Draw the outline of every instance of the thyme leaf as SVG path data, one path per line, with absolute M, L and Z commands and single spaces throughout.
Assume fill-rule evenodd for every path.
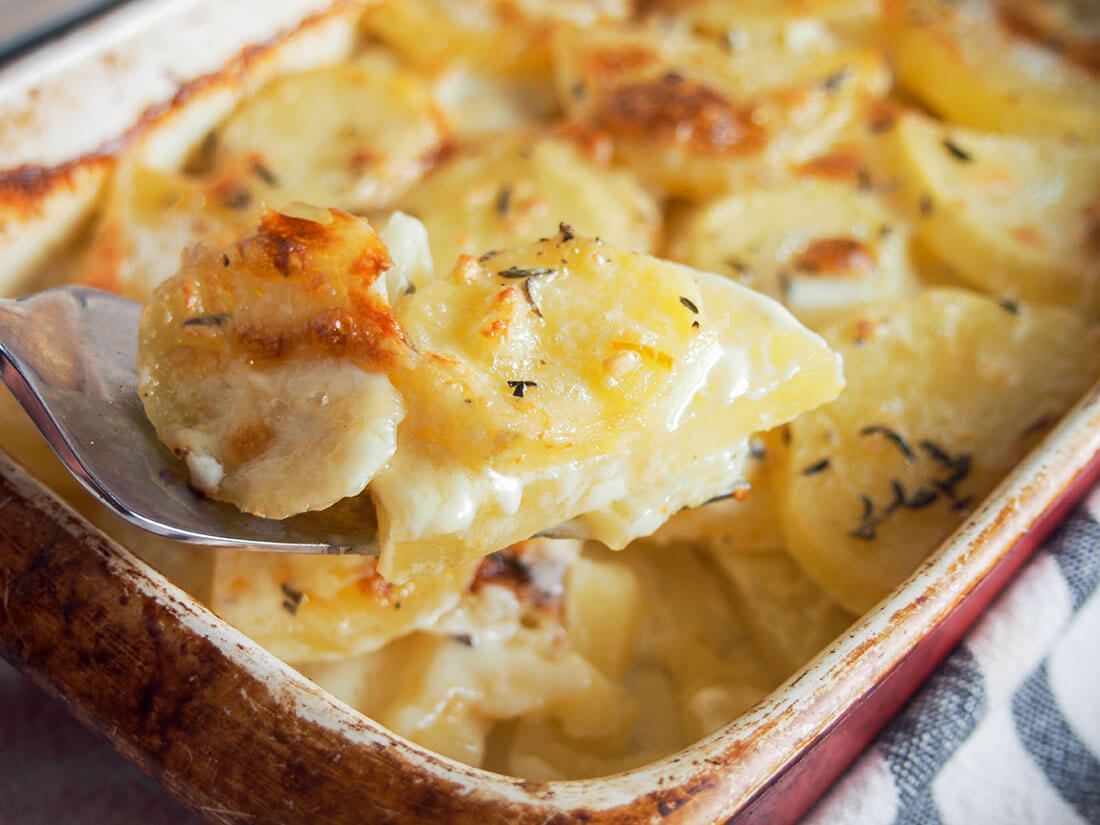
M 529 268 L 525 268 L 513 266 L 497 272 L 497 276 L 507 279 L 514 279 L 540 277 L 552 274 L 556 271 L 552 268 L 537 267 Z
M 884 425 L 869 425 L 860 431 L 860 436 L 866 436 L 876 434 L 880 434 L 886 437 L 901 451 L 908 461 L 914 460 L 916 455 L 904 437 L 895 431 Z
M 219 326 L 229 319 L 230 315 L 226 312 L 222 312 L 209 315 L 195 317 L 183 321 L 182 326 L 185 327 L 197 326 L 204 327 L 210 327 Z
M 296 614 L 304 597 L 303 593 L 290 586 L 289 584 L 285 582 L 281 584 L 281 589 L 284 596 L 282 603 L 283 608 L 292 615 Z
M 811 476 L 823 471 L 828 468 L 830 462 L 828 458 L 824 458 L 802 469 L 801 474 L 805 476 Z
M 509 209 L 512 195 L 512 191 L 510 186 L 505 185 L 500 191 L 497 198 L 495 206 L 497 213 L 502 217 L 507 216 Z

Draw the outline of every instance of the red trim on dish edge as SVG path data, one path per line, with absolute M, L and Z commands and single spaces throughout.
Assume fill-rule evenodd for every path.
M 837 721 L 806 747 L 745 806 L 727 821 L 725 825 L 793 825 L 807 813 L 873 741 L 875 737 L 917 691 L 1046 539 L 1100 478 L 1100 454 L 1096 454 L 980 582 L 964 596 L 951 612 L 925 634 L 890 672 L 870 687 L 861 698 L 846 709 Z

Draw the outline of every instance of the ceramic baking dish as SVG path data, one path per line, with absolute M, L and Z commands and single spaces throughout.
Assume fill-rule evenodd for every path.
M 664 760 L 627 773 L 597 780 L 546 782 L 510 778 L 456 763 L 403 740 L 320 690 L 78 516 L 12 461 L 0 454 L 0 653 L 211 822 L 272 823 L 630 823 L 795 822 L 919 685 L 1078 497 L 1100 474 L 1100 388 L 1094 388 L 953 536 L 900 587 L 759 705 L 723 730 Z M 278 72 L 340 58 L 353 43 L 355 5 L 293 0 L 258 8 L 245 0 L 149 0 L 132 4 L 0 73 L 0 255 L 0 291 L 10 293 L 80 226 L 93 207 L 116 140 L 127 139 L 153 164 L 176 165 L 185 149 L 244 94 Z

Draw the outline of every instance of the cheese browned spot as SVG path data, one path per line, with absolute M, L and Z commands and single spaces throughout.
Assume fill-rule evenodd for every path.
M 321 212 L 316 220 L 267 211 L 255 232 L 221 251 L 198 246 L 186 252 L 180 273 L 160 287 L 143 313 L 139 357 L 139 389 L 148 414 L 163 441 L 188 462 L 194 484 L 209 495 L 231 501 L 249 512 L 276 518 L 328 506 L 360 491 L 392 454 L 403 406 L 384 373 L 409 357 L 411 352 L 378 281 L 391 264 L 386 248 L 365 221 L 340 212 Z
M 909 294 L 918 287 L 910 249 L 908 226 L 883 197 L 861 186 L 857 175 L 847 182 L 842 176 L 823 180 L 815 175 L 802 180 L 771 187 L 746 187 L 733 194 L 684 210 L 670 232 L 669 256 L 703 269 L 722 273 L 784 302 L 801 321 L 819 327 L 871 301 Z
M 743 154 L 760 151 L 766 143 L 766 131 L 754 120 L 752 106 L 735 104 L 705 84 L 670 71 L 655 80 L 632 84 L 610 91 L 600 102 L 592 120 L 596 128 L 627 137 L 638 138 L 648 136 L 672 141 L 692 151 L 710 154 Z
M 581 136 L 594 147 L 602 135 L 611 142 L 616 159 L 657 190 L 681 198 L 696 199 L 734 190 L 739 184 L 826 153 L 847 124 L 855 122 L 887 89 L 889 78 L 882 55 L 870 49 L 842 47 L 827 36 L 819 46 L 804 48 L 795 36 L 782 49 L 764 48 L 761 43 L 730 51 L 717 39 L 692 37 L 683 30 L 655 26 L 605 31 L 561 32 L 556 37 L 555 77 L 560 102 Z
M 361 248 L 344 251 L 335 247 L 331 224 L 269 211 L 264 215 L 257 233 L 236 245 L 238 260 L 230 264 L 248 271 L 262 300 L 241 301 L 229 314 L 224 331 L 236 334 L 239 344 L 255 359 L 314 357 L 347 358 L 370 370 L 394 365 L 407 351 L 403 333 L 385 298 L 372 288 L 379 276 L 392 265 L 387 249 L 374 233 L 363 234 Z M 285 297 L 308 302 L 281 312 L 275 310 L 272 300 Z M 282 281 L 292 281 L 289 289 L 282 289 Z M 349 219 L 332 213 L 337 222 Z
M 874 251 L 865 243 L 851 237 L 833 237 L 819 239 L 812 242 L 795 258 L 795 265 L 799 270 L 811 274 L 845 274 L 857 276 L 868 274 L 873 268 L 876 262 Z

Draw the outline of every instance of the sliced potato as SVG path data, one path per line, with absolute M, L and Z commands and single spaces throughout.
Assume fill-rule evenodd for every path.
M 733 51 L 760 45 L 775 45 L 804 50 L 824 48 L 834 45 L 838 37 L 850 42 L 874 42 L 880 34 L 882 10 L 877 0 L 748 0 L 657 0 L 656 9 L 674 13 L 697 29 L 720 38 L 725 47 Z
M 653 198 L 627 173 L 590 162 L 573 144 L 560 138 L 531 136 L 520 133 L 475 143 L 447 160 L 397 204 L 400 209 L 421 219 L 428 231 L 433 257 L 440 275 L 448 273 L 462 254 L 480 255 L 486 251 L 523 245 L 554 235 L 563 220 L 582 236 L 602 238 L 632 251 L 651 252 L 661 216 Z
M 746 624 L 759 650 L 783 673 L 791 673 L 807 662 L 852 623 L 855 616 L 843 609 L 831 598 L 784 552 L 761 554 L 740 552 L 716 544 L 707 550 L 734 585 Z
M 840 388 L 839 366 L 818 340 L 773 302 L 722 278 L 576 236 L 565 226 L 558 235 L 527 247 L 463 259 L 447 278 L 422 286 L 395 305 L 395 311 L 421 358 L 416 369 L 391 375 L 410 410 L 399 431 L 400 448 L 369 488 L 379 510 L 383 575 L 403 579 L 435 565 L 455 563 L 576 518 L 578 534 L 618 547 L 652 531 L 675 511 L 729 491 L 741 477 L 744 439 L 834 395 Z
M 910 261 L 908 227 L 878 196 L 846 183 L 804 180 L 773 188 L 745 190 L 690 209 L 670 230 L 668 248 L 670 256 L 700 269 L 721 273 L 783 302 L 803 322 L 817 327 L 869 302 L 904 296 L 917 290 L 917 280 Z
M 336 211 L 319 213 L 317 221 L 268 211 L 256 233 L 221 251 L 199 245 L 188 252 L 180 273 L 160 287 L 142 314 L 139 349 L 139 393 L 160 438 L 187 462 L 194 487 L 252 513 L 277 518 L 325 507 L 360 492 L 395 451 L 397 426 L 404 413 L 403 403 L 384 372 L 410 353 L 402 332 L 376 282 L 390 263 L 387 250 L 366 221 Z
M 656 28 L 564 33 L 555 40 L 557 87 L 567 114 L 596 140 L 602 136 L 611 139 L 616 157 L 652 185 L 676 197 L 699 198 L 722 193 L 741 180 L 766 179 L 788 166 L 821 154 L 866 107 L 869 100 L 884 94 L 890 82 L 883 56 L 872 49 L 855 48 L 784 52 L 762 47 L 729 54 L 716 43 L 681 31 Z
M 432 626 L 441 614 L 455 606 L 466 591 L 473 572 L 470 566 L 452 568 L 402 584 L 387 583 L 377 572 L 375 558 L 359 556 L 315 556 L 249 551 L 217 550 L 210 606 L 215 612 L 283 660 L 291 663 L 328 661 L 368 653 L 403 635 Z
M 938 546 L 1100 373 L 1100 329 L 1059 308 L 1001 302 L 963 290 L 931 289 L 915 297 L 870 310 L 829 329 L 825 336 L 844 356 L 848 387 L 838 400 L 792 421 L 780 471 L 781 515 L 789 552 L 832 597 L 852 613 L 862 613 L 908 576 L 931 550 Z
M 400 694 L 386 706 L 373 709 L 370 716 L 395 732 L 445 755 L 476 765 L 480 762 L 486 736 L 494 721 L 523 717 L 560 718 L 581 710 L 586 723 L 592 722 L 598 735 L 630 722 L 638 711 L 619 687 L 608 681 L 578 654 L 563 647 L 556 633 L 524 627 L 516 620 L 506 637 L 483 636 L 469 646 L 453 637 L 414 635 L 397 642 L 407 650 L 401 671 L 386 676 L 402 680 Z M 586 731 L 585 723 L 576 729 Z
M 279 194 L 267 183 L 264 173 L 249 163 L 226 166 L 213 176 L 189 177 L 157 171 L 127 160 L 117 167 L 105 195 L 105 201 L 91 241 L 80 260 L 81 280 L 90 285 L 117 292 L 140 301 L 147 301 L 157 286 L 178 271 L 183 250 L 201 241 L 214 245 L 226 245 L 256 223 L 264 201 L 279 203 Z
M 420 77 L 397 66 L 383 54 L 370 53 L 357 61 L 281 77 L 241 104 L 215 133 L 214 168 L 249 162 L 263 171 L 269 182 L 280 190 L 283 204 L 294 200 L 358 211 L 381 208 L 401 194 L 434 163 L 447 135 L 443 117 Z
M 277 518 L 332 505 L 367 488 L 377 509 L 381 575 L 392 582 L 463 563 L 566 522 L 578 533 L 617 547 L 652 531 L 672 513 L 727 491 L 741 478 L 746 439 L 836 395 L 842 385 L 838 361 L 823 343 L 774 302 L 724 279 L 575 235 L 569 227 L 530 246 L 462 258 L 449 277 L 400 290 L 427 257 L 408 251 L 424 241 L 408 216 L 394 216 L 386 230 L 407 260 L 394 267 L 384 244 L 365 220 L 335 210 L 319 211 L 310 219 L 267 211 L 256 233 L 222 250 L 193 248 L 180 274 L 162 285 L 142 315 L 138 389 L 160 438 L 186 461 L 196 488 L 254 513 Z
M 662 546 L 644 540 L 618 555 L 590 543 L 575 568 L 570 568 L 565 599 L 584 602 L 581 612 L 595 621 L 603 611 L 615 612 L 615 604 L 595 586 L 598 579 L 614 583 L 610 595 L 621 595 L 625 584 L 629 601 L 644 606 L 633 620 L 627 666 L 618 681 L 627 705 L 643 709 L 636 717 L 620 717 L 619 723 L 601 733 L 594 728 L 572 728 L 553 719 L 527 717 L 506 728 L 504 753 L 489 754 L 491 768 L 545 779 L 584 778 L 629 769 L 669 754 L 728 723 L 765 696 L 781 677 L 767 656 L 754 647 L 750 634 L 726 587 L 725 577 L 698 549 L 686 544 Z M 615 627 L 593 627 L 591 639 L 604 638 L 612 650 L 621 651 L 625 641 L 613 638 Z M 583 585 L 575 594 L 569 591 L 578 580 Z M 597 580 L 588 576 L 597 570 Z
M 771 476 L 765 456 L 766 445 L 763 439 L 754 437 L 750 442 L 749 454 L 745 469 L 745 478 L 730 494 L 699 506 L 687 508 L 675 514 L 653 534 L 646 541 L 661 545 L 689 543 L 727 548 L 732 552 L 767 553 L 780 551 L 783 547 L 783 541 Z
M 527 129 L 535 125 L 547 124 L 559 111 L 557 99 L 549 74 L 525 75 L 496 74 L 490 71 L 479 71 L 463 66 L 452 66 L 433 80 L 432 93 L 446 117 L 457 142 L 511 129 Z
M 897 158 L 901 196 L 912 215 L 918 237 L 970 284 L 1001 295 L 1069 306 L 1095 316 L 1100 313 L 1100 145 L 1085 146 L 1053 139 L 1026 139 L 983 133 L 944 125 L 915 114 L 900 118 L 890 137 Z
M 604 738 L 588 737 L 570 737 L 555 720 L 535 718 L 521 718 L 515 724 L 504 726 L 506 750 L 500 754 L 488 753 L 485 768 L 506 774 L 537 780 L 563 780 L 602 777 L 650 764 L 680 748 L 677 744 L 650 741 L 643 747 L 627 749 L 620 746 L 616 738 L 609 745 Z M 647 729 L 668 734 L 670 730 L 670 711 L 675 707 L 676 697 L 667 689 L 655 696 L 656 691 L 647 692 L 644 714 Z
M 611 561 L 580 557 L 569 567 L 565 581 L 564 624 L 575 649 L 610 679 L 621 680 L 630 662 L 643 603 L 639 585 L 634 575 L 624 566 Z
M 451 609 L 440 615 L 429 630 L 404 636 L 376 653 L 358 659 L 350 674 L 344 662 L 308 664 L 303 669 L 310 677 L 399 734 L 446 755 L 477 765 L 482 759 L 486 735 L 494 722 L 522 717 L 552 720 L 573 737 L 625 740 L 622 734 L 633 725 L 639 709 L 624 689 L 606 677 L 574 649 L 560 621 L 562 578 L 576 554 L 576 543 L 536 540 L 509 551 L 506 561 L 493 557 L 483 562 L 471 586 Z
M 434 70 L 452 63 L 466 64 L 482 70 L 529 74 L 547 70 L 550 63 L 549 43 L 553 30 L 563 26 L 588 26 L 624 18 L 631 10 L 631 0 L 505 0 L 468 0 L 458 3 L 447 0 L 384 0 L 370 5 L 363 17 L 363 26 L 368 33 L 394 48 L 411 61 L 428 70 Z
M 900 84 L 937 113 L 952 121 L 975 128 L 1008 133 L 1065 136 L 1093 140 L 1100 131 L 1100 79 L 1067 55 L 1047 46 L 1050 40 L 1025 38 L 1006 21 L 993 0 L 886 0 L 886 15 L 891 53 Z
M 690 544 L 662 546 L 643 541 L 610 558 L 629 569 L 637 581 L 644 607 L 637 636 L 633 669 L 625 684 L 643 706 L 648 708 L 651 693 L 662 694 L 664 679 L 677 699 L 673 706 L 674 719 L 660 720 L 673 733 L 678 732 L 679 742 L 672 736 L 674 747 L 682 747 L 723 726 L 765 696 L 784 675 L 775 668 L 769 656 L 758 648 L 726 580 L 711 558 Z M 667 733 L 651 732 L 652 746 L 667 740 Z M 586 551 L 596 558 L 606 559 L 611 555 L 594 549 Z M 648 734 L 635 730 L 635 738 L 644 743 Z M 646 726 L 659 720 L 645 719 Z

